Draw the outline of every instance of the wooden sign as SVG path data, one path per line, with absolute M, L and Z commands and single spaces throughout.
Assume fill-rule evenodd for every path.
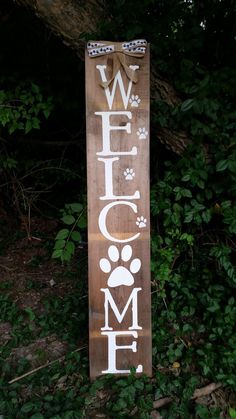
M 103 374 L 129 374 L 131 366 L 135 368 L 137 374 L 152 374 L 151 342 L 150 261 L 149 171 L 149 48 L 145 40 L 136 40 L 131 42 L 118 43 L 106 42 L 89 42 L 86 54 L 86 96 L 87 118 L 87 164 L 88 186 L 88 248 L 89 270 L 89 315 L 90 375 L 92 379 Z

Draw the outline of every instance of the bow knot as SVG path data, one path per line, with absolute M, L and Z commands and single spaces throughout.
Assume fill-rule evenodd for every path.
M 143 39 L 138 39 L 128 42 L 120 42 L 112 43 L 105 41 L 89 41 L 87 44 L 87 48 L 88 54 L 90 58 L 94 58 L 105 55 L 116 53 L 112 56 L 113 60 L 113 68 L 112 75 L 111 79 L 107 82 L 102 84 L 103 88 L 107 88 L 114 78 L 120 66 L 122 66 L 127 76 L 132 82 L 137 83 L 137 73 L 131 69 L 126 63 L 126 55 L 138 58 L 142 58 L 145 54 L 147 45 L 147 41 Z

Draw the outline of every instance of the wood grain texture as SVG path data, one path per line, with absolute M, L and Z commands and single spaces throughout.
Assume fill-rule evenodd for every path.
M 132 118 L 130 122 L 125 115 L 119 115 L 111 116 L 110 121 L 111 125 L 121 126 L 131 122 L 131 134 L 127 134 L 124 130 L 112 130 L 111 135 L 111 151 L 129 151 L 133 146 L 137 146 L 137 155 L 118 156 L 120 160 L 113 162 L 113 193 L 118 197 L 114 200 L 101 200 L 100 197 L 105 195 L 105 166 L 103 162 L 99 161 L 96 153 L 102 151 L 102 118 L 94 112 L 109 111 L 104 89 L 101 85 L 101 78 L 96 65 L 106 65 L 108 72 L 111 72 L 112 60 L 109 55 L 90 59 L 86 52 L 86 105 L 88 201 L 89 296 L 90 374 L 92 380 L 108 368 L 108 337 L 101 334 L 101 329 L 104 325 L 104 301 L 105 295 L 101 288 L 109 290 L 121 314 L 133 288 L 143 288 L 138 293 L 138 324 L 143 329 L 137 330 L 139 338 L 135 339 L 131 336 L 117 336 L 117 345 L 131 345 L 132 341 L 137 341 L 137 352 L 127 349 L 120 349 L 116 351 L 116 368 L 122 370 L 143 365 L 143 372 L 148 375 L 152 374 L 151 341 L 151 312 L 150 289 L 150 232 L 149 193 L 149 57 L 149 47 L 144 58 L 126 57 L 128 65 L 139 65 L 137 84 L 132 84 L 131 95 L 138 95 L 141 101 L 138 107 L 132 107 L 130 102 L 126 110 L 132 112 Z M 135 282 L 132 286 L 121 285 L 113 288 L 108 286 L 108 278 L 117 266 L 125 267 L 130 271 L 130 265 L 133 259 L 140 259 L 141 267 L 139 271 L 132 274 Z M 136 234 L 141 233 L 138 238 L 128 243 L 113 242 L 104 237 L 99 228 L 98 222 L 99 214 L 108 203 L 123 201 L 137 205 L 137 215 L 126 205 L 117 205 L 110 209 L 107 216 L 107 229 L 114 238 L 121 240 L 125 240 Z M 102 272 L 98 262 L 103 258 L 109 260 L 108 250 L 111 245 L 115 245 L 121 256 L 122 250 L 126 244 L 130 245 L 132 249 L 132 255 L 128 261 L 124 261 L 121 257 L 116 262 L 110 261 L 111 269 L 108 273 Z M 118 320 L 109 306 L 109 326 L 113 327 L 113 331 L 128 331 L 132 323 L 132 311 L 130 305 L 121 324 Z M 111 111 L 121 111 L 125 110 L 118 86 Z M 118 198 L 122 196 L 133 195 L 136 191 L 140 191 L 140 199 L 123 200 Z M 136 225 L 137 217 L 141 216 L 147 219 L 146 227 L 140 228 Z M 124 173 L 127 168 L 132 169 L 136 173 L 132 180 L 126 180 Z M 139 139 L 138 128 L 145 128 L 148 134 L 146 139 Z M 126 90 L 129 82 L 121 68 L 121 73 Z

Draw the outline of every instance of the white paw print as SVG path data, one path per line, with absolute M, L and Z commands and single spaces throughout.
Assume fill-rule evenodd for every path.
M 134 278 L 132 274 L 137 273 L 141 267 L 141 263 L 140 259 L 136 258 L 132 260 L 129 266 L 129 269 L 123 266 L 118 266 L 112 270 L 110 261 L 117 263 L 120 258 L 120 254 L 118 249 L 115 245 L 111 245 L 108 249 L 108 255 L 110 262 L 107 258 L 100 259 L 99 263 L 101 270 L 105 273 L 110 273 L 108 280 L 108 287 L 115 287 L 123 285 L 127 286 L 131 286 L 134 282 Z M 132 254 L 132 248 L 130 245 L 126 245 L 122 248 L 121 255 L 121 259 L 123 262 L 127 262 L 131 260 Z
M 131 95 L 131 99 L 130 97 L 129 101 L 131 105 L 131 107 L 138 107 L 141 101 L 141 100 L 138 95 Z
M 137 136 L 138 136 L 140 140 L 145 139 L 147 138 L 148 134 L 148 132 L 144 126 L 143 128 L 139 128 L 137 132 Z
M 142 216 L 141 217 L 137 217 L 136 225 L 140 228 L 142 228 L 146 227 L 147 221 L 147 219 Z
M 135 175 L 135 173 L 133 169 L 127 168 L 123 173 L 125 177 L 126 180 L 133 180 L 133 179 Z

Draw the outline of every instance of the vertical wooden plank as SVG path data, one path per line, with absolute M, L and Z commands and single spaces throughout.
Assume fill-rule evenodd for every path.
M 138 77 L 136 85 L 130 81 L 124 71 L 123 66 L 117 69 L 114 79 L 106 91 L 101 85 L 104 76 L 108 81 L 111 76 L 115 53 L 94 58 L 90 58 L 86 52 L 87 171 L 88 183 L 88 247 L 89 269 L 89 320 L 90 374 L 92 379 L 105 373 L 126 374 L 131 367 L 135 367 L 137 374 L 143 373 L 151 375 L 152 371 L 151 344 L 150 260 L 149 172 L 149 47 L 142 58 L 125 56 L 126 65 L 139 66 L 136 70 Z

